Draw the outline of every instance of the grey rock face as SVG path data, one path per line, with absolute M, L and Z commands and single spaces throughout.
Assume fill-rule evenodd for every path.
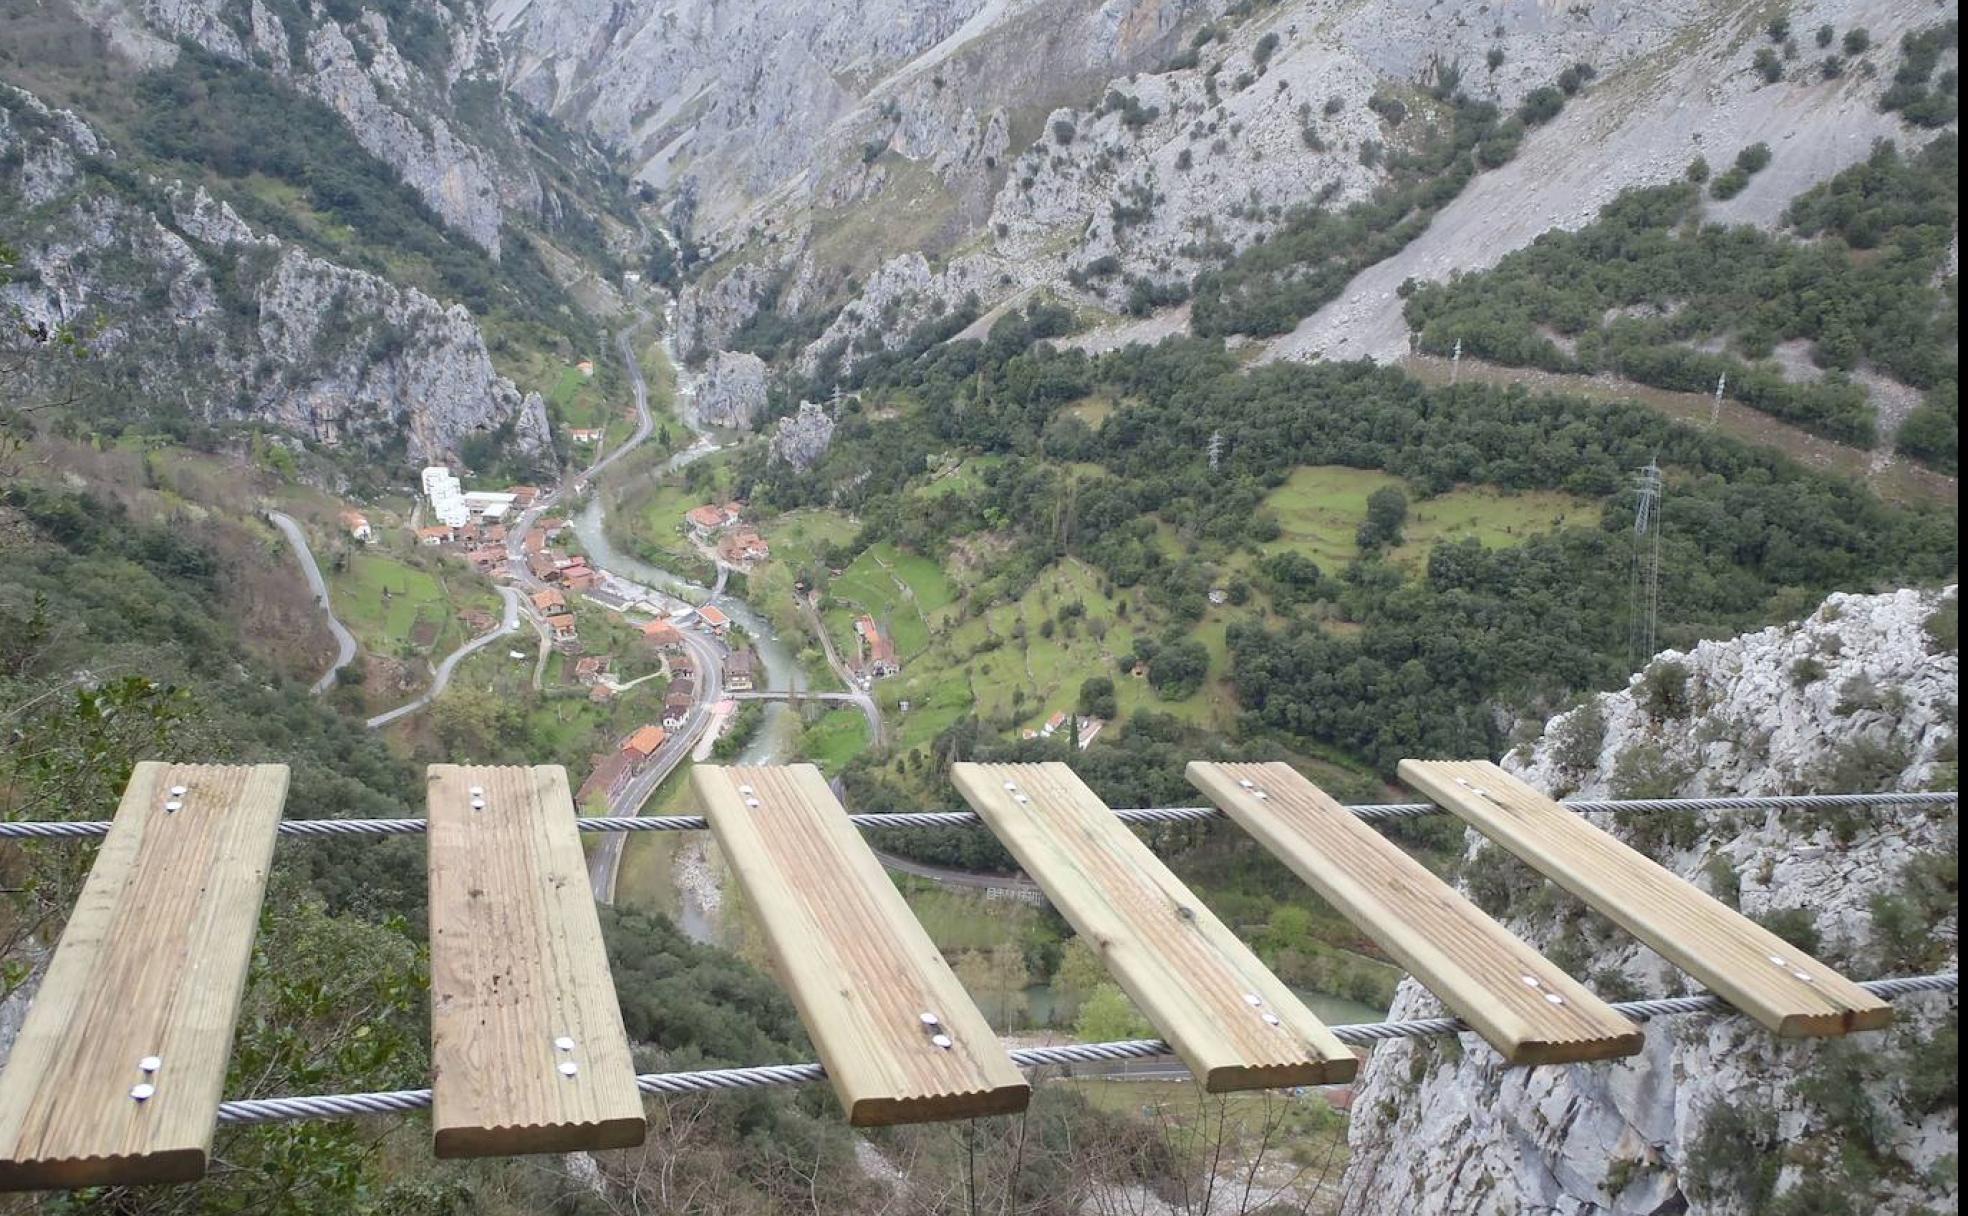
M 699 383 L 695 401 L 700 420 L 711 425 L 746 430 L 753 428 L 765 406 L 768 386 L 766 365 L 758 356 L 741 352 L 719 351 L 710 361 Z
M 213 422 L 256 419 L 328 446 L 356 446 L 400 455 L 411 465 L 446 458 L 474 433 L 508 430 L 513 449 L 538 452 L 549 442 L 545 406 L 538 394 L 524 394 L 494 370 L 482 334 L 464 308 L 327 261 L 256 231 L 204 190 L 175 182 L 153 182 L 167 205 L 155 213 L 86 175 L 81 157 L 114 155 L 87 126 L 23 93 L 8 89 L 0 113 L 0 201 L 34 192 L 41 203 L 34 226 L 13 236 L 29 274 L 5 288 L 5 299 L 34 321 L 85 318 L 91 347 L 105 359 L 126 359 L 150 399 L 190 407 Z
M 173 40 L 185 39 L 222 58 L 260 66 L 340 114 L 359 144 L 392 168 L 448 226 L 497 256 L 505 207 L 538 215 L 544 196 L 536 173 L 518 159 L 504 158 L 461 132 L 454 122 L 450 88 L 455 81 L 403 58 L 388 19 L 371 9 L 352 22 L 339 23 L 323 16 L 309 29 L 291 30 L 260 0 L 247 6 L 247 33 L 236 28 L 222 0 L 145 0 L 135 15 L 114 0 L 86 0 L 77 11 L 106 35 L 113 52 L 145 67 L 170 62 L 178 52 Z M 426 15 L 447 33 L 450 70 L 498 73 L 500 57 L 477 7 L 433 4 Z
M 1873 1139 L 1884 1161 L 1874 1182 L 1839 1182 L 1862 1211 L 1889 1213 L 1955 1209 L 1959 1193 L 1936 1165 L 1957 1150 L 1957 1112 L 1916 1110 L 1906 1102 L 1902 1049 L 1956 1024 L 1959 998 L 1939 995 L 1898 1002 L 1896 1029 L 1840 1041 L 1780 1041 L 1744 1018 L 1680 1018 L 1650 1024 L 1641 1056 L 1599 1065 L 1510 1070 L 1475 1036 L 1462 1035 L 1458 1052 L 1415 1043 L 1378 1047 L 1364 1069 L 1349 1132 L 1352 1155 L 1342 1190 L 1348 1216 L 1401 1212 L 1622 1214 L 1748 1212 L 1741 1194 L 1699 1186 L 1694 1150 L 1711 1118 L 1724 1109 L 1767 1111 L 1784 1143 L 1777 1195 L 1801 1185 L 1812 1165 L 1837 1161 L 1849 1134 L 1801 1084 L 1857 1051 L 1883 1062 L 1839 1083 L 1877 1114 Z M 1926 623 L 1953 590 L 1833 596 L 1806 621 L 1659 657 L 1651 684 L 1665 686 L 1685 668 L 1684 709 L 1649 711 L 1648 679 L 1551 721 L 1537 743 L 1504 757 L 1504 765 L 1544 790 L 1593 798 L 1620 794 L 1643 768 L 1654 788 L 1685 796 L 1830 790 L 1869 770 L 1874 788 L 1924 788 L 1955 744 L 1959 660 L 1930 637 Z M 1823 942 L 1816 953 L 1857 979 L 1893 973 L 1872 943 L 1873 896 L 1897 891 L 1910 861 L 1955 852 L 1956 809 L 1937 812 L 1870 810 L 1837 830 L 1824 814 L 1782 812 L 1705 817 L 1693 840 L 1653 848 L 1661 864 L 1759 918 L 1784 909 L 1805 917 Z M 1503 916 L 1511 930 L 1546 952 L 1563 940 L 1586 956 L 1575 972 L 1602 989 L 1612 976 L 1649 996 L 1675 991 L 1680 975 L 1623 933 L 1581 929 L 1559 909 Z M 1432 1016 L 1440 1007 L 1422 988 L 1404 981 L 1390 1017 Z M 1926 928 L 1952 970 L 1958 958 L 1958 913 L 1949 912 Z
M 769 442 L 772 459 L 784 461 L 801 473 L 809 471 L 823 458 L 829 447 L 835 424 L 823 405 L 808 401 L 802 401 L 797 412 L 779 421 Z

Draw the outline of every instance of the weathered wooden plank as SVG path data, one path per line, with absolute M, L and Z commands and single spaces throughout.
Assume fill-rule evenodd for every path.
M 593 902 L 565 770 L 558 766 L 432 766 L 428 775 L 431 982 L 435 1153 L 444 1158 L 629 1147 L 643 1142 L 646 1127 L 634 1069 Z
M 772 956 L 852 1124 L 863 1127 L 1022 1112 L 1030 1101 L 1028 1084 L 829 789 L 817 767 L 805 765 L 695 768 L 693 779 L 720 847 L 765 931 Z
M 1065 764 L 960 764 L 951 768 L 958 789 L 1082 937 L 1095 947 L 1117 981 L 1209 1092 L 1347 1081 L 1357 1070 L 1357 1058 L 1113 814 Z
M 1403 760 L 1398 769 L 1401 778 L 1628 931 L 1731 1004 L 1783 1037 L 1831 1036 L 1886 1026 L 1893 1016 L 1890 1005 L 1489 762 Z
M 1385 950 L 1513 1064 L 1581 1062 L 1636 1054 L 1644 1043 L 1641 1030 L 1509 932 L 1467 899 L 1287 764 L 1227 764 L 1193 762 L 1186 767 L 1189 779 L 1239 824 Z
M 136 767 L 0 1078 L 0 1188 L 14 1190 L 192 1180 L 204 1175 L 288 776 L 286 765 L 220 766 L 141 762 Z

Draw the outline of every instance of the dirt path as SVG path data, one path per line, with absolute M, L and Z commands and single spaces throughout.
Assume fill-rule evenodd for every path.
M 1880 453 L 1818 437 L 1737 402 L 1722 400 L 1717 429 L 1747 442 L 1776 449 L 1809 468 L 1861 479 L 1880 497 L 1895 502 L 1952 505 L 1958 501 L 1958 481 L 1902 458 L 1882 459 Z M 1564 374 L 1498 366 L 1465 357 L 1461 362 L 1461 379 L 1499 385 L 1520 384 L 1532 390 L 1570 394 L 1605 403 L 1626 402 L 1641 404 L 1679 421 L 1706 428 L 1714 414 L 1715 404 L 1711 396 L 1658 389 L 1609 376 Z M 1428 384 L 1447 384 L 1451 377 L 1450 360 L 1428 355 L 1410 355 L 1400 361 L 1403 369 Z

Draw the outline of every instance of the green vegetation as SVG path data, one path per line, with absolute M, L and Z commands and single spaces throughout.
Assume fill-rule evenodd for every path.
M 336 556 L 327 574 L 336 613 L 370 652 L 403 656 L 414 652 L 441 656 L 474 634 L 459 618 L 459 613 L 473 609 L 497 617 L 503 607 L 484 580 L 457 561 L 412 550 L 398 557 L 370 548 Z
M 1895 72 L 1892 83 L 1881 98 L 1880 105 L 1883 110 L 1898 112 L 1904 121 L 1914 126 L 1931 128 L 1943 126 L 1955 120 L 1958 114 L 1958 69 L 1950 69 L 1935 79 L 1934 74 L 1943 52 L 1958 47 L 1958 19 L 1952 19 L 1942 24 L 1905 35 L 1902 40 L 1902 59 Z
M 1445 354 L 1460 340 L 1466 355 L 1559 372 L 1609 372 L 1665 389 L 1708 392 L 1726 375 L 1729 396 L 1828 437 L 1869 445 L 1875 440 L 1874 407 L 1848 373 L 1867 366 L 1928 392 L 1927 401 L 1899 437 L 1902 449 L 1952 470 L 1956 431 L 1958 284 L 1931 285 L 1948 247 L 1957 217 L 1957 143 L 1944 135 L 1910 159 L 1883 142 L 1867 160 L 1795 199 L 1788 212 L 1789 235 L 1702 224 L 1696 188 L 1680 185 L 1630 191 L 1604 209 L 1598 222 L 1575 233 L 1552 232 L 1487 271 L 1440 284 L 1410 284 L 1406 314 L 1424 350 Z M 1805 341 L 1821 376 L 1793 376 L 1768 359 L 1777 343 Z

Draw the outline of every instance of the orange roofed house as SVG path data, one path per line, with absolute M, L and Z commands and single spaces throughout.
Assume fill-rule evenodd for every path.
M 700 617 L 708 628 L 715 634 L 721 636 L 728 632 L 730 625 L 730 621 L 728 617 L 713 605 L 706 604 L 697 610 Z
M 594 757 L 594 766 L 588 778 L 584 781 L 576 795 L 576 805 L 584 808 L 599 802 L 605 802 L 620 792 L 634 772 L 635 765 L 627 751 L 619 751 L 604 757 Z
M 643 725 L 622 741 L 621 752 L 630 758 L 630 763 L 639 768 L 649 760 L 663 745 L 668 737 L 668 732 L 656 725 Z
M 653 620 L 642 626 L 643 637 L 659 650 L 673 650 L 681 647 L 683 643 L 682 633 L 676 626 L 665 620 Z
M 899 668 L 892 641 L 881 632 L 878 625 L 871 616 L 864 615 L 856 619 L 854 627 L 860 641 L 863 655 L 862 672 L 871 678 L 884 678 L 896 674 Z
M 691 509 L 685 513 L 685 519 L 693 534 L 702 538 L 724 526 L 727 521 L 725 510 L 715 505 L 705 504 Z

